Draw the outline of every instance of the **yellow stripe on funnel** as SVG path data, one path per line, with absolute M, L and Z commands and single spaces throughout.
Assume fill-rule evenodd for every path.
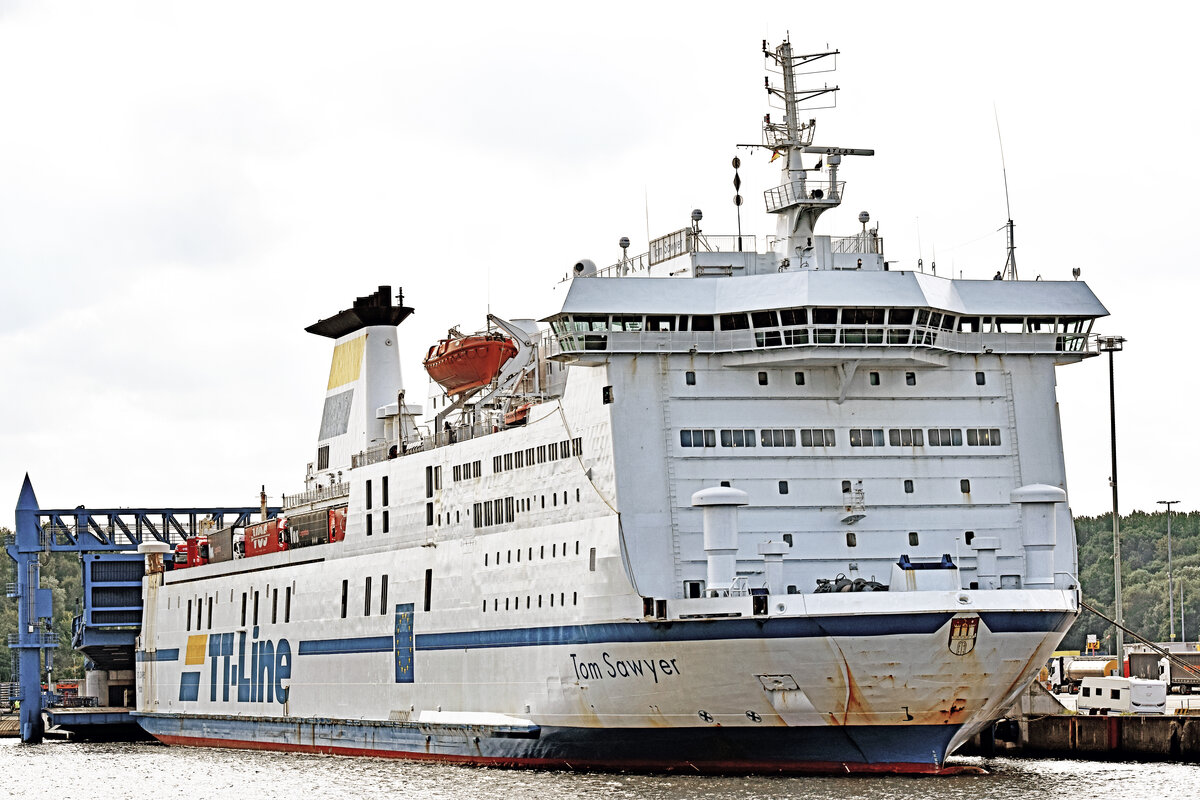
M 333 389 L 358 380 L 361 372 L 361 365 L 367 336 L 365 335 L 338 345 L 334 349 L 327 389 Z

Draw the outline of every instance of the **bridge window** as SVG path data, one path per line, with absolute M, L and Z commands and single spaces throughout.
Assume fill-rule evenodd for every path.
M 751 319 L 754 327 L 759 328 L 775 327 L 779 325 L 775 311 L 759 311 L 751 313 Z
M 714 330 L 714 321 L 712 315 L 698 315 L 691 317 L 692 330 L 698 332 L 706 332 Z
M 661 316 L 651 315 L 646 317 L 646 329 L 650 332 L 669 332 L 675 329 L 675 316 Z
M 914 317 L 914 309 L 908 308 L 895 308 L 888 311 L 888 324 L 895 325 L 911 325 Z
M 808 316 L 807 309 L 801 308 L 795 308 L 791 309 L 784 309 L 779 312 L 781 326 L 787 326 L 807 325 L 808 321 Z
M 745 313 L 720 314 L 720 326 L 722 331 L 744 330 L 750 328 L 748 315 Z
M 838 315 L 839 309 L 835 308 L 814 308 L 812 311 L 812 319 L 814 324 L 823 325 L 836 325 L 838 321 Z

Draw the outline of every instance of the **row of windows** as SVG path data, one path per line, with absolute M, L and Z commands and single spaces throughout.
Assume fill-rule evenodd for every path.
M 763 429 L 756 434 L 755 429 L 720 429 L 720 447 L 734 448 L 773 447 L 795 447 L 797 443 L 796 429 Z M 717 448 L 718 437 L 716 429 L 681 429 L 680 434 L 680 446 L 687 448 Z M 850 447 L 885 447 L 884 429 L 851 428 L 849 432 Z M 833 429 L 800 429 L 799 443 L 803 447 L 836 447 L 836 436 Z M 892 446 L 925 446 L 925 436 L 922 429 L 889 429 L 886 441 Z M 960 446 L 964 443 L 963 429 L 934 428 L 928 430 L 928 445 L 933 446 Z M 999 446 L 1001 442 L 1000 428 L 971 428 L 966 430 L 966 442 L 968 446 Z
M 461 480 L 465 480 L 473 478 L 481 477 L 482 473 L 481 466 L 481 461 L 468 462 L 460 465 L 453 466 L 453 481 L 457 482 Z
M 881 373 L 877 371 L 870 371 L 868 375 L 869 384 L 873 386 L 881 386 Z M 794 371 L 794 384 L 800 386 L 806 385 L 806 377 L 804 371 Z M 915 386 L 917 382 L 916 373 L 911 371 L 904 372 L 905 384 L 909 386 Z M 758 385 L 769 385 L 769 372 L 760 370 L 757 374 Z M 685 372 L 685 384 L 691 386 L 696 385 L 696 373 L 690 370 Z M 975 374 L 975 385 L 986 385 L 986 374 L 978 370 Z
M 515 505 L 513 497 L 505 497 L 473 504 L 473 527 L 477 528 L 500 524 L 513 522 L 515 515 Z
M 507 597 L 503 598 L 503 609 L 500 608 L 500 598 L 492 598 L 491 608 L 493 612 L 502 610 L 507 611 L 521 609 L 521 597 L 515 596 L 511 598 Z M 536 607 L 533 603 L 533 596 L 528 594 L 525 598 L 524 609 L 543 608 L 543 595 L 539 594 L 536 598 Z M 550 592 L 547 596 L 547 605 L 551 608 L 555 607 L 556 595 Z M 560 592 L 557 596 L 558 606 L 566 606 L 565 592 Z M 573 592 L 571 605 L 578 605 L 578 592 Z M 485 613 L 489 611 L 489 603 L 485 598 L 482 609 Z
M 211 630 L 213 626 L 213 605 L 220 602 L 217 594 L 201 597 L 197 597 L 187 600 L 186 630 Z M 260 624 L 260 591 L 248 591 L 241 594 L 240 624 L 244 627 L 248 625 L 248 616 L 251 620 L 250 625 L 256 626 Z M 270 624 L 278 624 L 280 616 L 279 588 L 271 589 L 268 584 L 271 605 L 270 612 Z M 291 601 L 293 589 L 290 585 L 285 587 L 282 609 L 283 623 L 290 622 Z M 229 600 L 233 599 L 232 589 Z
M 582 456 L 582 437 L 571 439 L 540 446 L 532 447 L 493 457 L 493 472 L 498 473 L 555 460 Z
M 530 546 L 525 550 L 520 548 L 505 550 L 506 558 L 502 561 L 502 551 L 496 551 L 494 561 L 490 561 L 491 553 L 484 553 L 484 566 L 494 565 L 498 566 L 502 563 L 514 564 L 514 553 L 515 555 L 515 563 L 521 563 L 523 552 L 528 563 L 534 561 L 534 547 Z M 567 542 L 563 542 L 560 547 L 558 543 L 552 543 L 549 550 L 549 558 L 567 557 L 569 553 Z M 538 560 L 545 560 L 547 556 L 547 549 L 545 545 L 540 545 L 537 550 Z M 595 571 L 596 548 L 590 548 L 590 571 Z M 577 539 L 574 543 L 574 555 L 580 555 L 580 543 Z
M 373 606 L 372 577 L 367 575 L 364 580 L 364 594 L 363 617 L 371 616 Z M 378 615 L 387 615 L 388 575 L 384 574 L 380 577 L 379 587 L 380 585 L 378 608 Z M 345 619 L 348 615 L 349 587 L 349 581 L 343 579 L 341 589 L 341 617 Z
M 915 326 L 943 331 L 1020 333 L 1037 332 L 1082 333 L 1088 321 L 1080 318 L 963 316 L 926 309 L 906 308 L 789 308 L 784 309 L 711 315 L 634 315 L 578 314 L 553 320 L 552 327 L 561 335 L 576 333 L 702 331 L 729 331 L 809 325 L 877 326 Z

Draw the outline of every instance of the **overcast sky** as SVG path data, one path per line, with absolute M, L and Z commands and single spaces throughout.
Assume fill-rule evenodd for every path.
M 400 328 L 409 396 L 426 393 L 419 357 L 450 325 L 479 328 L 488 309 L 506 318 L 542 317 L 556 310 L 555 284 L 579 257 L 612 264 L 622 235 L 641 253 L 648 238 L 683 227 L 696 206 L 709 233 L 736 232 L 730 159 L 743 158 L 743 230 L 763 237 L 775 231 L 760 195 L 779 181 L 764 152 L 734 148 L 758 140 L 766 106 L 760 45 L 790 32 L 797 51 L 840 48 L 839 72 L 812 80 L 841 85 L 837 109 L 818 112 L 818 143 L 875 148 L 875 157 L 845 159 L 846 204 L 820 221 L 823 233 L 853 234 L 861 209 L 880 225 L 888 260 L 907 270 L 936 261 L 939 274 L 987 280 L 1004 262 L 1005 199 L 995 115 L 1002 129 L 1021 277 L 1068 281 L 1075 266 L 1112 313 L 1097 328 L 1130 339 L 1116 361 L 1122 513 L 1178 498 L 1184 511 L 1200 505 L 1191 411 L 1200 381 L 1187 324 L 1196 319 L 1197 103 L 1193 38 L 1199 14 L 1191 4 L 933 4 L 665 3 L 254 3 L 0 3 L 0 524 L 7 527 L 26 471 L 43 507 L 256 504 L 260 483 L 272 497 L 299 490 L 314 451 L 330 345 L 302 329 L 383 283 L 402 287 L 416 314 Z M 1096 358 L 1058 371 L 1071 507 L 1079 515 L 1110 509 L 1107 362 Z

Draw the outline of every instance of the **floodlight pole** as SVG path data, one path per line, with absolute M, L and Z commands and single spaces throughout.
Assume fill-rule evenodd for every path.
M 1125 338 L 1120 336 L 1099 336 L 1098 341 L 1099 351 L 1109 353 L 1110 415 L 1111 459 L 1112 518 L 1113 527 L 1115 618 L 1116 624 L 1115 637 L 1116 653 L 1119 663 L 1120 674 L 1124 675 L 1124 648 L 1121 571 L 1121 556 L 1119 532 L 1117 453 L 1116 433 L 1114 353 L 1123 349 Z

